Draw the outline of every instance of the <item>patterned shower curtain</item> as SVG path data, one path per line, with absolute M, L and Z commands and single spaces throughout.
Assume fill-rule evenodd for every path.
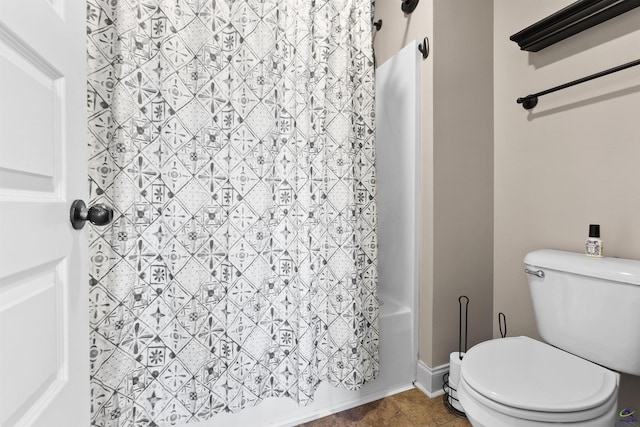
M 92 426 L 165 426 L 205 420 L 219 412 L 236 412 L 267 397 L 282 396 L 307 405 L 321 381 L 355 390 L 378 374 L 378 327 L 374 120 L 374 77 L 372 43 L 372 0 L 89 0 L 87 4 L 89 161 L 92 203 L 106 203 L 116 210 L 113 224 L 90 229 L 90 342 Z

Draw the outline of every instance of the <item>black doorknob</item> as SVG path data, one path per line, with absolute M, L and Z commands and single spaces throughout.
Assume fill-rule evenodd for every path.
M 70 219 L 73 229 L 82 229 L 88 219 L 93 224 L 99 226 L 107 225 L 113 220 L 113 209 L 103 204 L 96 204 L 87 209 L 85 203 L 81 200 L 76 200 L 71 204 L 70 215 Z

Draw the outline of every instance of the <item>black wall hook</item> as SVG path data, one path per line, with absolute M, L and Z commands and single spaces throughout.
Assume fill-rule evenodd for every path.
M 402 0 L 401 8 L 402 10 L 405 14 L 409 14 L 413 12 L 417 6 L 419 0 Z
M 429 44 L 428 37 L 425 37 L 423 41 L 423 42 L 418 45 L 418 49 L 422 54 L 423 59 L 426 59 L 429 55 Z
M 383 23 L 382 19 L 379 19 L 379 20 L 373 23 L 373 24 L 377 31 L 380 31 L 381 28 Z

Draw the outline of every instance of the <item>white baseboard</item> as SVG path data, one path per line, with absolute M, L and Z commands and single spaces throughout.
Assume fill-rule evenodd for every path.
M 423 362 L 419 360 L 417 364 L 417 371 L 416 380 L 414 385 L 432 399 L 433 398 L 444 394 L 443 385 L 443 377 L 449 370 L 449 363 L 432 368 L 428 366 Z

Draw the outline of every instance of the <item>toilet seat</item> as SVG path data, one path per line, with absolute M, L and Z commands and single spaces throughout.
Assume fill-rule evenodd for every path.
M 603 415 L 614 409 L 617 397 L 617 374 L 602 367 L 553 347 L 527 337 L 515 337 L 488 341 L 474 346 L 466 355 L 462 362 L 459 388 L 463 387 L 469 396 L 481 404 L 502 414 L 528 420 L 547 422 L 573 422 L 589 420 Z
M 617 395 L 612 396 L 609 402 L 601 407 L 575 413 L 549 413 L 518 410 L 514 412 L 510 411 L 511 408 L 493 402 L 489 405 L 484 404 L 478 396 L 465 382 L 461 381 L 458 386 L 458 397 L 468 419 L 474 427 L 547 427 L 565 425 L 585 427 L 611 427 L 615 422 L 617 402 Z M 600 415 L 595 415 L 600 412 L 604 412 Z

